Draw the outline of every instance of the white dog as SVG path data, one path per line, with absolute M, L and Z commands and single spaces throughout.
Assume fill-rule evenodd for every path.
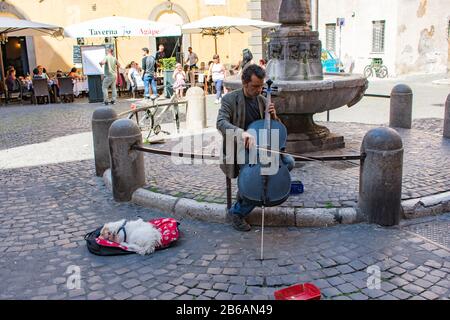
M 101 231 L 100 237 L 104 239 L 118 243 L 129 248 L 130 250 L 142 255 L 150 254 L 154 252 L 156 247 L 161 244 L 162 236 L 158 229 L 151 224 L 152 223 L 145 222 L 141 219 L 134 221 L 127 221 L 124 219 L 116 222 L 111 222 L 104 225 Z

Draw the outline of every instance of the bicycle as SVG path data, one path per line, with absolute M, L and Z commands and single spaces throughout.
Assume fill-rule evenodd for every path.
M 388 77 L 388 69 L 384 64 L 383 66 L 383 62 L 381 58 L 372 58 L 372 60 L 371 64 L 366 66 L 364 69 L 364 76 L 367 78 L 371 77 L 375 74 L 377 78 L 384 78 Z
M 144 141 L 149 141 L 151 136 L 156 136 L 162 133 L 168 135 L 172 134 L 170 132 L 162 130 L 161 123 L 162 117 L 170 107 L 173 107 L 173 120 L 175 121 L 177 129 L 178 134 L 180 130 L 179 104 L 187 104 L 187 101 L 181 100 L 175 94 L 171 92 L 172 96 L 171 96 L 169 101 L 161 104 L 156 103 L 157 98 L 156 97 L 148 99 L 152 104 L 148 106 L 144 106 L 140 108 L 136 108 L 129 112 L 128 119 L 136 118 L 136 121 L 141 131 L 149 131 Z M 139 120 L 139 112 L 144 111 L 144 116 Z M 158 111 L 160 107 L 164 107 L 161 112 L 157 115 Z

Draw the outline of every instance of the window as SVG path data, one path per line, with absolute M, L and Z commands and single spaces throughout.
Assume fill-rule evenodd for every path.
M 448 39 L 450 39 L 450 21 L 449 19 L 448 26 Z
M 382 21 L 373 21 L 373 26 L 372 47 L 372 52 L 377 53 L 383 53 L 385 48 L 385 22 L 384 20 Z
M 336 50 L 336 25 L 335 23 L 333 24 L 326 24 L 326 49 L 335 52 Z

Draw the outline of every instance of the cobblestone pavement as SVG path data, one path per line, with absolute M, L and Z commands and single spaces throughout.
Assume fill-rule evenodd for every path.
M 311 281 L 321 288 L 324 299 L 448 299 L 450 295 L 450 249 L 444 241 L 437 238 L 428 239 L 426 231 L 430 224 L 450 225 L 450 214 L 418 221 L 398 228 L 381 228 L 369 224 L 346 225 L 329 228 L 267 228 L 265 235 L 265 261 L 259 261 L 260 228 L 256 228 L 245 234 L 234 231 L 230 226 L 189 220 L 181 220 L 181 237 L 177 245 L 145 257 L 134 255 L 115 257 L 97 257 L 88 252 L 83 238 L 85 234 L 106 222 L 123 218 L 132 219 L 139 216 L 146 219 L 164 216 L 132 204 L 114 202 L 100 179 L 94 176 L 93 159 L 0 170 L 0 299 L 189 299 L 193 300 L 214 299 L 224 300 L 239 299 L 273 299 L 273 292 L 282 287 L 301 282 Z M 9 131 L 18 143 L 41 142 L 51 137 L 43 134 L 35 140 L 28 140 L 33 132 L 44 132 L 46 128 L 39 128 L 40 114 L 54 109 L 56 122 L 52 124 L 53 137 L 71 134 L 90 129 L 80 123 L 89 124 L 92 105 L 58 105 L 43 107 L 13 107 L 9 109 L 0 108 L 0 128 L 17 128 L 17 132 Z M 67 283 L 73 266 L 79 267 L 81 272 L 81 289 L 68 290 Z M 367 282 L 374 284 L 366 271 L 369 266 L 381 272 L 381 288 L 369 290 Z M 21 129 L 15 123 L 16 117 L 25 114 L 33 114 Z M 61 107 L 73 111 L 74 118 L 59 116 Z M 3 150 L 10 148 L 2 137 L 0 146 Z
M 415 121 L 413 130 L 398 129 L 404 144 L 404 167 L 402 196 L 404 200 L 450 191 L 450 168 L 442 165 L 450 160 L 450 140 L 443 138 L 439 130 L 443 129 L 443 121 L 436 119 Z M 298 195 L 292 196 L 282 205 L 290 207 L 344 207 L 357 205 L 360 167 L 358 161 L 346 162 L 312 162 L 300 163 L 291 173 L 293 179 L 302 181 L 305 186 L 305 193 Z M 151 154 L 145 154 L 146 164 L 147 188 L 152 191 L 207 202 L 226 203 L 225 178 L 217 163 L 209 165 L 202 163 L 195 165 L 190 164 L 180 165 L 167 157 Z M 363 137 L 368 131 L 377 126 L 352 123 L 331 123 L 324 123 L 331 131 L 344 136 L 346 143 L 346 148 L 342 150 L 313 153 L 306 155 L 344 154 L 359 155 Z M 206 134 L 203 140 L 204 149 L 196 148 L 190 151 L 219 154 L 220 150 L 219 133 Z M 181 142 L 180 138 L 156 147 L 169 150 Z M 233 190 L 236 190 L 236 181 L 233 181 Z

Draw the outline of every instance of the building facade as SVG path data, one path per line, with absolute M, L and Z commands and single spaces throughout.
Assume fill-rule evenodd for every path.
M 324 47 L 335 51 L 337 55 L 341 54 L 344 64 L 350 60 L 354 61 L 354 72 L 362 73 L 365 66 L 369 64 L 372 58 L 382 59 L 384 65 L 388 66 L 389 74 L 392 76 L 416 73 L 440 73 L 446 72 L 450 64 L 450 1 L 446 0 L 380 0 L 376 1 L 366 0 L 319 0 L 319 32 Z M 342 26 L 337 25 L 337 18 L 342 18 Z
M 171 1 L 161 0 L 136 0 L 132 2 L 127 0 L 9 0 L 0 2 L 0 16 L 13 17 L 51 24 L 63 27 L 87 20 L 113 15 L 180 24 L 191 22 L 211 15 L 223 15 L 248 18 L 261 18 L 261 12 L 260 1 L 222 0 L 175 0 Z M 43 65 L 50 71 L 62 70 L 67 71 L 74 65 L 74 48 L 77 44 L 77 40 L 68 38 L 58 39 L 47 37 L 25 37 L 21 38 L 12 38 L 3 46 L 3 55 L 5 62 L 5 67 L 12 64 L 29 72 L 37 65 Z M 141 47 L 149 47 L 151 51 L 155 52 L 158 44 L 163 43 L 172 48 L 165 54 L 170 56 L 174 48 L 186 54 L 189 46 L 198 54 L 200 61 L 209 62 L 214 54 L 214 39 L 197 35 L 184 35 L 180 38 L 141 38 L 120 39 L 118 43 L 119 61 L 124 65 L 133 60 L 140 61 L 142 56 Z M 218 38 L 218 51 L 223 63 L 236 64 L 241 58 L 243 48 L 250 48 L 258 58 L 262 52 L 260 42 L 261 32 L 240 34 L 236 33 L 226 34 Z M 100 44 L 105 42 L 105 38 L 85 39 L 86 44 Z
M 318 29 L 323 48 L 333 51 L 336 56 L 340 56 L 348 72 L 353 61 L 353 72 L 363 73 L 365 67 L 375 58 L 381 59 L 383 64 L 387 66 L 391 76 L 415 73 L 440 73 L 450 70 L 450 0 L 445 0 L 311 0 L 312 26 L 314 30 Z M 262 5 L 262 19 L 277 22 L 278 10 L 281 0 L 263 0 Z
M 329 49 L 339 56 L 346 66 L 353 61 L 355 72 L 362 73 L 373 58 L 381 59 L 388 68 L 390 76 L 414 73 L 446 72 L 450 67 L 450 0 L 379 0 L 375 2 L 368 0 L 311 0 L 312 27 L 319 30 L 324 49 Z M 63 27 L 91 19 L 115 15 L 180 24 L 191 22 L 212 15 L 225 15 L 258 19 L 277 22 L 280 0 L 171 0 L 136 0 L 132 2 L 125 0 L 9 0 L 0 2 L 0 15 L 25 19 L 57 25 Z M 44 65 L 49 71 L 66 70 L 75 65 L 74 58 L 74 46 L 77 45 L 76 39 L 55 39 L 47 37 L 26 37 L 11 39 L 2 49 L 6 67 L 11 64 L 28 72 L 39 64 Z M 133 60 L 141 60 L 141 47 L 148 47 L 155 52 L 158 43 L 163 43 L 170 48 L 168 55 L 175 51 L 187 52 L 187 47 L 191 45 L 202 61 L 207 62 L 211 60 L 214 53 L 214 39 L 199 35 L 184 35 L 180 38 L 139 38 L 121 39 L 118 43 L 119 60 L 123 65 Z M 255 60 L 265 56 L 265 45 L 268 31 L 241 34 L 231 33 L 218 38 L 218 51 L 224 63 L 235 64 L 241 59 L 242 49 L 249 48 L 253 52 Z M 88 44 L 99 44 L 104 42 L 104 38 L 86 40 Z M 339 17 L 340 25 L 336 25 Z

